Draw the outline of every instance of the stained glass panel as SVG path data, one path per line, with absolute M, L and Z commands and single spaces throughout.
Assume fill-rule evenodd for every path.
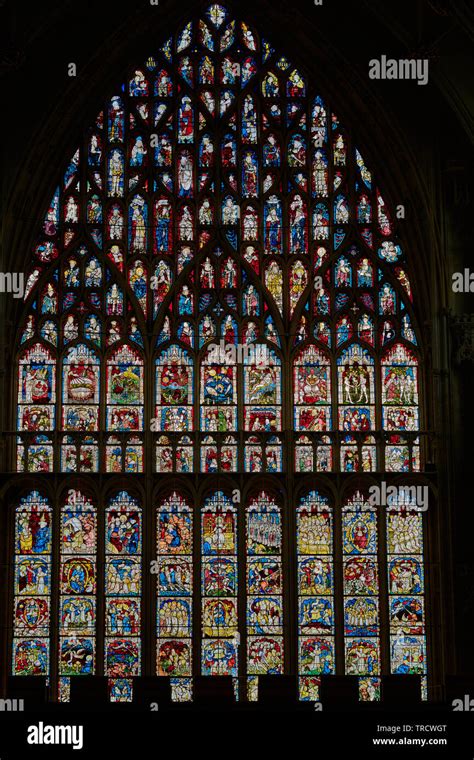
M 173 700 L 192 700 L 194 674 L 245 676 L 248 699 L 257 699 L 259 675 L 283 672 L 285 662 L 298 661 L 300 699 L 317 700 L 321 676 L 336 672 L 336 640 L 342 644 L 337 661 L 359 678 L 360 698 L 372 701 L 380 696 L 381 659 L 390 659 L 392 671 L 426 673 L 425 610 L 420 513 L 388 511 L 386 541 L 380 539 L 376 515 L 359 491 L 348 501 L 306 492 L 296 505 L 296 549 L 290 533 L 295 522 L 270 486 L 285 483 L 291 500 L 299 479 L 311 473 L 355 475 L 418 472 L 423 469 L 423 427 L 420 407 L 422 355 L 414 304 L 416 295 L 397 218 L 369 165 L 324 95 L 319 95 L 303 70 L 222 5 L 213 4 L 187 21 L 145 61 L 133 65 L 105 102 L 50 191 L 28 273 L 17 358 L 16 469 L 20 472 L 128 476 L 155 474 L 169 495 L 157 504 L 157 674 L 170 677 Z M 51 506 L 35 491 L 16 508 L 14 673 L 49 673 L 50 593 L 58 596 L 59 699 L 68 700 L 71 675 L 96 672 L 96 609 L 104 607 L 105 666 L 111 702 L 131 701 L 134 677 L 141 673 L 142 625 L 142 546 L 148 546 L 139 501 L 123 490 L 107 504 L 104 529 L 89 498 L 74 488 L 61 509 L 58 588 L 51 588 Z M 230 477 L 261 475 L 270 482 L 241 509 L 231 496 Z M 388 561 L 390 653 L 383 651 L 386 603 L 377 569 Z M 342 557 L 341 598 L 335 600 L 333 531 L 337 530 L 337 556 Z M 295 637 L 285 631 L 282 615 L 296 595 Z M 105 588 L 97 576 L 95 531 L 105 552 Z M 178 477 L 199 489 L 185 498 L 174 480 Z M 240 633 L 246 626 L 246 652 L 239 658 Z M 199 619 L 202 627 L 201 649 L 193 644 Z M 288 546 L 284 569 L 282 549 L 286 530 Z M 193 552 L 201 553 L 200 566 L 193 567 Z M 288 656 L 288 641 L 296 638 L 295 651 Z M 335 631 L 335 618 L 343 620 L 344 631 Z M 205 479 L 224 478 L 218 486 Z
M 50 660 L 49 630 L 50 626 L 51 602 L 52 511 L 46 499 L 37 491 L 33 491 L 21 499 L 15 511 L 15 565 L 12 675 L 48 675 Z
M 202 629 L 203 633 L 201 661 L 201 670 L 203 675 L 228 675 L 236 677 L 238 673 L 238 620 L 237 599 L 238 587 L 237 564 L 237 510 L 229 497 L 223 491 L 217 491 L 205 499 L 201 517 L 201 552 L 204 571 L 202 582 Z
M 297 552 L 298 612 L 298 649 L 300 698 L 306 701 L 317 701 L 319 697 L 319 685 L 318 676 L 334 673 L 335 664 L 334 637 L 334 574 L 333 551 L 333 514 L 327 498 L 314 490 L 301 498 L 296 512 L 297 518 Z
M 251 700 L 259 686 L 254 676 L 265 674 L 277 674 L 283 672 L 283 609 L 282 530 L 280 510 L 272 496 L 263 491 L 252 499 L 246 510 L 246 544 L 247 564 L 246 568 L 247 600 L 247 640 L 248 656 L 247 671 L 250 678 L 248 696 Z
M 193 512 L 191 508 L 181 496 L 174 492 L 157 509 L 157 654 L 157 675 L 172 677 L 172 690 L 175 701 L 189 701 L 192 697 L 192 643 L 193 543 Z
M 60 628 L 59 651 L 59 668 L 60 680 L 59 697 L 60 701 L 68 701 L 69 691 L 66 683 L 71 676 L 84 675 L 93 675 L 95 671 L 96 648 L 95 644 L 96 630 L 96 609 L 97 575 L 96 549 L 97 523 L 96 510 L 90 499 L 75 489 L 70 489 L 61 512 L 61 551 L 59 612 Z
M 141 674 L 141 636 L 142 548 L 142 512 L 137 500 L 124 490 L 111 499 L 106 511 L 105 546 L 105 588 L 106 608 L 105 631 L 105 672 L 111 679 L 109 684 L 111 696 L 117 696 L 119 690 L 123 698 L 116 701 L 131 701 L 131 691 L 127 685 L 127 679 Z

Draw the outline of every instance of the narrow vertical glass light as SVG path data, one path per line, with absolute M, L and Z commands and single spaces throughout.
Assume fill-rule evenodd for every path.
M 424 601 L 423 518 L 417 500 L 415 487 L 399 489 L 398 496 L 388 498 L 389 506 L 387 513 L 387 538 L 390 638 L 390 654 L 391 672 L 395 674 L 414 674 L 422 676 L 422 696 L 426 694 L 426 647 Z
M 26 439 L 21 435 L 18 436 L 17 465 L 18 471 L 38 472 L 52 472 L 54 467 L 54 456 L 51 433 L 55 428 L 56 380 L 56 361 L 53 353 L 40 343 L 36 343 L 20 356 L 18 370 L 18 390 L 17 429 L 20 434 L 23 431 L 34 434 Z
M 131 701 L 133 684 L 132 678 L 141 674 L 141 591 L 142 513 L 137 500 L 125 491 L 120 491 L 109 503 L 106 514 L 105 557 L 105 599 L 106 603 L 105 640 L 105 672 L 109 677 L 109 695 L 111 701 Z
M 304 701 L 318 701 L 320 676 L 333 673 L 335 665 L 334 634 L 334 582 L 333 559 L 333 514 L 327 498 L 316 491 L 311 491 L 301 499 L 297 511 L 298 615 L 299 698 Z
M 193 523 L 192 510 L 183 497 L 174 491 L 158 508 L 157 515 L 157 675 L 170 677 L 173 702 L 192 701 L 192 602 L 193 580 Z
M 280 509 L 271 496 L 262 490 L 250 503 L 246 510 L 247 596 L 247 629 L 248 637 L 247 646 L 248 698 L 253 702 L 258 696 L 258 676 L 264 674 L 279 674 L 283 672 L 283 608 L 282 585 L 282 533 Z
M 398 342 L 383 355 L 381 365 L 382 400 L 382 421 L 383 429 L 389 433 L 385 450 L 386 470 L 394 472 L 420 471 L 420 455 L 419 438 L 407 437 L 406 433 L 413 433 L 419 431 L 418 384 L 418 361 L 414 353 Z
M 238 678 L 238 638 L 237 587 L 237 510 L 230 498 L 221 491 L 216 491 L 206 499 L 202 511 L 201 546 L 202 554 L 202 638 L 201 671 L 203 675 L 228 675 Z
M 96 510 L 91 501 L 79 491 L 70 489 L 61 511 L 60 599 L 59 604 L 59 701 L 70 701 L 70 677 L 82 675 L 92 675 L 95 671 L 96 593 L 96 544 L 97 522 Z
M 343 582 L 344 604 L 345 674 L 359 676 L 359 696 L 362 701 L 372 701 L 380 699 L 380 684 L 379 603 L 379 587 L 377 565 L 377 516 L 375 508 L 371 506 L 360 492 L 356 492 L 351 499 L 347 500 L 343 510 Z
M 50 606 L 52 531 L 52 511 L 46 499 L 37 491 L 33 491 L 20 500 L 15 512 L 15 562 L 12 675 L 32 675 L 45 676 L 49 675 L 50 647 Z

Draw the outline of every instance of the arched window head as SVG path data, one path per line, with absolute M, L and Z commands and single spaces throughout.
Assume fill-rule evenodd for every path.
M 376 396 L 376 391 L 404 368 L 407 384 L 419 360 L 413 290 L 395 215 L 368 164 L 329 101 L 315 89 L 308 76 L 246 21 L 232 17 L 226 6 L 212 5 L 164 42 L 141 64 L 134 64 L 87 130 L 86 141 L 66 165 L 45 214 L 30 270 L 21 339 L 27 353 L 36 345 L 35 371 L 48 374 L 49 398 L 19 399 L 18 431 L 38 433 L 18 438 L 19 469 L 143 472 L 143 434 L 153 432 L 157 452 L 154 467 L 160 472 L 198 469 L 198 460 L 178 464 L 176 433 L 190 434 L 190 443 L 204 446 L 203 437 L 227 433 L 276 434 L 289 426 L 294 414 L 281 404 L 292 392 L 281 387 L 289 379 L 277 350 L 294 361 L 295 431 L 307 434 L 314 468 L 323 471 L 417 471 L 420 467 L 418 397 L 397 402 Z M 58 355 L 69 347 L 94 352 L 94 400 L 68 398 L 67 377 L 57 376 L 62 402 L 58 418 L 54 412 L 54 382 Z M 247 351 L 268 350 L 265 367 L 254 367 Z M 64 432 L 62 456 L 55 455 L 55 441 L 47 432 Z M 247 447 L 230 466 L 242 469 L 253 451 Z M 326 387 L 307 394 L 302 388 L 318 376 Z M 181 367 L 177 385 L 163 386 L 172 367 Z M 153 361 L 157 363 L 154 400 L 148 399 Z M 89 434 L 106 430 L 111 437 L 96 439 Z M 155 407 L 148 420 L 143 415 L 146 405 Z M 157 441 L 161 433 L 169 436 L 169 445 Z M 102 399 L 100 373 L 107 377 Z M 125 387 L 111 378 L 123 376 Z M 63 352 L 63 367 L 71 363 Z

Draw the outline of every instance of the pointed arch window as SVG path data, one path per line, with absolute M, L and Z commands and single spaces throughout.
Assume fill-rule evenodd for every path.
M 149 492 L 138 504 L 131 488 L 120 492 L 112 503 L 103 495 L 106 520 L 97 544 L 105 548 L 106 580 L 98 579 L 97 593 L 118 615 L 97 623 L 97 641 L 106 641 L 103 659 L 92 632 L 87 632 L 96 671 L 108 674 L 112 701 L 130 699 L 133 679 L 141 672 L 141 649 L 154 628 L 158 674 L 171 676 L 176 699 L 191 698 L 193 674 L 228 675 L 247 679 L 239 694 L 257 696 L 258 675 L 286 670 L 296 661 L 302 699 L 316 699 L 321 676 L 335 672 L 336 661 L 365 681 L 360 694 L 376 694 L 384 660 L 403 673 L 407 658 L 426 676 L 425 629 L 401 630 L 395 620 L 405 616 L 398 574 L 412 572 L 414 590 L 406 591 L 408 609 L 424 610 L 422 542 L 408 539 L 404 550 L 393 540 L 395 523 L 405 534 L 419 531 L 415 520 L 387 518 L 388 539 L 355 551 L 350 530 L 372 531 L 372 522 L 356 496 L 328 495 L 328 472 L 379 480 L 399 474 L 416 478 L 427 458 L 422 403 L 423 349 L 402 231 L 372 169 L 327 97 L 317 91 L 308 74 L 224 5 L 214 3 L 156 46 L 146 60 L 131 67 L 98 112 L 52 190 L 30 261 L 16 357 L 16 457 L 12 465 L 18 473 L 84 474 L 101 488 L 103 473 L 150 484 L 155 477 L 166 497 L 156 505 Z M 145 552 L 151 523 L 141 523 L 141 511 L 157 510 L 158 608 L 156 625 L 141 629 L 142 599 L 141 550 L 119 549 L 106 535 L 109 519 L 138 526 Z M 388 603 L 382 586 L 358 595 L 349 581 L 335 598 L 334 561 L 342 553 L 343 567 L 390 563 L 391 653 L 384 652 L 389 638 L 372 616 Z M 234 487 L 263 472 L 270 483 L 241 505 L 232 498 Z M 260 574 L 272 567 L 271 595 L 275 622 L 261 624 L 268 599 L 249 570 L 255 566 Z M 257 526 L 279 526 L 281 542 L 257 551 L 252 539 Z M 297 604 L 293 636 L 276 622 Z M 40 646 L 43 672 L 48 671 L 47 635 Z M 299 482 L 310 473 L 317 481 L 300 491 Z M 245 630 L 245 653 L 235 636 Z M 193 565 L 200 553 L 201 578 Z M 335 620 L 346 620 L 339 636 Z M 119 615 L 131 621 L 117 628 Z

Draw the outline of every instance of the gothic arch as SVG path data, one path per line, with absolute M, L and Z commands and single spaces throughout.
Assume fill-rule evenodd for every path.
M 180 520 L 180 499 L 196 496 L 187 507 L 193 522 L 193 545 L 178 557 L 199 567 L 212 556 L 225 557 L 241 578 L 224 600 L 205 581 L 157 586 L 157 639 L 164 657 L 180 660 L 202 611 L 205 632 L 200 661 L 187 659 L 173 685 L 178 700 L 191 697 L 191 677 L 198 672 L 248 678 L 248 699 L 257 695 L 254 678 L 265 672 L 299 670 L 302 699 L 314 699 L 321 674 L 333 673 L 339 660 L 334 630 L 344 602 L 331 587 L 305 595 L 289 585 L 298 557 L 292 530 L 303 511 L 307 536 L 299 553 L 318 565 L 321 555 L 337 556 L 326 513 L 340 526 L 342 501 L 324 496 L 325 479 L 298 491 L 294 478 L 309 472 L 342 476 L 391 473 L 417 477 L 424 464 L 423 352 L 403 238 L 398 233 L 394 211 L 326 96 L 321 97 L 304 68 L 291 62 L 251 26 L 216 3 L 183 25 L 142 64 L 130 67 L 124 85 L 115 88 L 64 168 L 35 243 L 18 343 L 18 437 L 16 470 L 26 473 L 87 473 L 91 479 L 113 473 L 132 499 L 134 478 L 156 475 L 159 494 L 172 493 L 177 517 L 166 524 L 160 558 L 174 557 L 167 540 L 182 542 L 187 520 Z M 263 594 L 248 623 L 235 615 L 245 588 L 242 539 L 248 496 L 232 501 L 233 483 L 239 492 L 243 474 L 264 475 L 269 487 L 248 485 L 267 500 L 255 519 L 270 543 L 260 545 L 282 565 L 285 587 L 269 607 Z M 112 698 L 130 691 L 129 679 L 140 675 L 140 648 L 136 626 L 103 656 L 96 652 L 97 671 L 110 676 Z M 406 652 L 400 644 L 388 667 L 420 674 L 426 688 L 425 619 L 412 635 L 400 615 L 385 633 L 413 638 Z M 381 653 L 361 640 L 360 657 L 361 694 L 378 693 Z M 286 599 L 301 615 L 299 650 L 284 656 L 282 618 Z M 152 517 L 163 496 L 150 500 L 150 489 L 145 484 L 140 501 L 147 551 L 151 550 Z M 244 626 L 244 639 L 259 636 L 260 665 L 256 666 L 257 650 L 238 655 L 236 634 Z M 112 587 L 131 604 L 138 585 L 117 573 Z M 369 581 L 361 592 L 362 575 L 350 587 L 374 612 Z M 276 550 L 274 529 L 280 509 L 283 553 Z M 364 626 L 349 627 L 348 637 L 364 638 Z M 123 671 L 116 665 L 123 648 L 129 666 Z M 132 509 L 123 508 L 124 524 L 130 528 Z M 107 516 L 107 500 L 99 499 L 101 520 Z M 59 699 L 67 695 L 68 683 L 60 681 Z M 159 655 L 158 674 L 170 674 Z M 272 642 L 282 657 L 272 662 Z M 217 655 L 225 648 L 224 671 Z M 367 623 L 366 638 L 376 630 Z

